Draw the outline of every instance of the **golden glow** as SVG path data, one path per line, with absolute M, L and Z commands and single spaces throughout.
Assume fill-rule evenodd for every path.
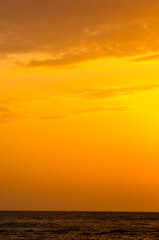
M 48 0 L 44 1 L 40 0 L 33 6 L 30 0 L 16 1 L 14 12 L 10 13 L 11 9 L 6 3 L 12 0 L 0 3 L 2 29 L 0 45 L 2 49 L 0 64 L 1 77 L 0 82 L 0 184 L 0 205 L 2 210 L 92 210 L 135 211 L 159 211 L 158 205 L 159 197 L 158 189 L 159 183 L 158 171 L 159 167 L 159 150 L 158 146 L 159 138 L 158 124 L 159 120 L 158 108 L 159 100 L 159 61 L 158 52 L 159 32 L 157 28 L 159 20 L 157 9 L 159 5 L 156 1 L 131 1 L 128 5 L 121 0 L 105 1 L 82 1 L 80 6 L 69 0 L 67 6 L 63 0 L 60 6 L 57 0 L 53 3 Z M 70 7 L 72 15 L 67 14 Z M 62 16 L 59 10 L 62 9 Z M 36 12 L 36 22 L 34 17 Z

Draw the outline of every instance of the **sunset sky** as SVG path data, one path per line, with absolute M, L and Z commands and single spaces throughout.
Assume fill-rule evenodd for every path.
M 159 211 L 159 75 L 159 0 L 0 0 L 0 210 L 58 210 L 133 211 Z

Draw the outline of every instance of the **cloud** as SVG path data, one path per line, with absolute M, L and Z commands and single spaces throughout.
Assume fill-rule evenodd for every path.
M 85 98 L 92 99 L 109 98 L 114 97 L 122 95 L 127 95 L 134 94 L 141 91 L 145 91 L 152 90 L 158 88 L 159 88 L 159 85 L 148 85 L 144 86 L 133 86 L 131 87 L 115 88 L 103 90 L 93 90 L 91 89 L 79 91 L 75 93 L 74 94 L 79 97 L 83 97 Z
M 159 58 L 159 54 L 156 54 L 152 55 L 146 56 L 135 58 L 136 59 L 131 59 L 131 61 L 136 62 L 149 61 L 154 60 L 158 60 Z
M 94 51 L 95 52 L 91 51 L 93 52 L 83 52 L 72 54 L 67 54 L 60 58 L 54 59 L 49 59 L 41 61 L 35 60 L 32 61 L 25 65 L 23 66 L 30 67 L 63 67 L 80 63 L 81 62 L 90 60 L 99 58 L 99 56 L 98 52 Z
M 89 109 L 78 111 L 73 113 L 74 115 L 79 114 L 91 113 L 98 112 L 115 112 L 126 111 L 130 111 L 130 108 L 126 106 L 121 106 L 123 107 L 100 107 Z
M 5 123 L 13 121 L 13 119 L 17 117 L 17 115 L 8 108 L 3 106 L 0 106 L 0 124 L 3 123 Z
M 21 104 L 26 101 L 31 101 L 31 100 L 16 98 L 7 98 L 5 99 L 1 99 L 0 102 L 0 124 L 3 123 L 8 123 L 16 121 L 18 119 L 23 119 L 27 117 L 27 116 L 22 113 L 21 110 L 22 105 Z
M 159 15 L 158 17 L 159 3 L 157 0 L 128 0 L 53 0 L 40 0 L 36 1 L 28 0 L 0 0 L 0 48 L 1 56 L 14 56 L 16 60 L 30 67 L 44 66 L 59 67 L 67 66 L 93 59 L 115 57 L 131 57 L 137 55 L 142 55 L 150 52 L 159 52 Z M 21 55 L 30 54 L 30 58 L 26 61 Z M 45 57 L 41 60 L 39 57 L 40 54 L 49 55 L 49 57 Z
M 113 100 L 113 102 L 109 102 L 89 101 L 91 100 L 95 100 L 111 98 L 133 94 L 143 91 L 148 91 L 158 89 L 159 85 L 134 86 L 97 90 L 99 89 L 88 89 L 74 92 L 74 93 L 65 95 L 64 99 L 62 94 L 62 96 L 54 97 L 56 96 L 46 98 L 44 97 L 40 97 L 28 99 L 8 98 L 9 99 L 0 100 L 0 123 L 8 123 L 16 121 L 19 119 L 23 119 L 28 118 L 37 119 L 47 121 L 64 119 L 83 114 L 91 113 L 114 112 L 125 112 L 133 110 L 132 108 L 123 104 L 119 102 L 116 105 Z M 37 109 L 33 111 L 33 108 Z M 29 102 L 33 102 L 30 104 Z M 25 115 L 23 114 L 25 111 Z
M 64 115 L 60 114 L 59 115 L 55 115 L 45 116 L 40 117 L 41 120 L 54 120 L 66 118 L 68 115 Z
M 5 107 L 1 107 L 0 105 L 0 113 L 7 113 L 11 112 L 11 110 Z
M 128 107 L 126 106 L 122 106 L 120 107 L 96 107 L 87 109 L 83 109 L 78 111 L 67 113 L 69 114 L 53 115 L 40 117 L 41 120 L 54 120 L 63 119 L 71 117 L 78 115 L 90 113 L 107 112 L 121 112 L 128 111 L 132 110 Z

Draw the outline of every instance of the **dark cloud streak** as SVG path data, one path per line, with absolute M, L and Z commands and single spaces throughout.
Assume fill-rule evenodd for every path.
M 130 61 L 137 62 L 141 62 L 145 61 L 158 60 L 159 58 L 159 54 L 157 54 L 153 55 L 145 56 L 133 59 Z
M 74 94 L 79 97 L 82 97 L 90 99 L 96 99 L 109 98 L 116 97 L 122 95 L 128 95 L 137 93 L 141 91 L 147 91 L 159 88 L 159 85 L 147 85 L 145 86 L 137 86 L 131 87 L 115 88 L 103 90 L 95 90 L 91 89 L 79 91 L 75 93 Z
M 13 121 L 13 120 L 15 117 L 17 115 L 8 108 L 3 106 L 0 106 L 0 124 L 9 122 Z
M 70 114 L 58 115 L 53 115 L 42 117 L 39 119 L 47 121 L 63 119 L 71 117 L 78 115 L 90 113 L 109 112 L 123 112 L 133 110 L 131 109 L 130 108 L 126 106 L 121 106 L 123 107 L 99 107 L 91 108 L 83 110 L 81 110 L 69 113 Z

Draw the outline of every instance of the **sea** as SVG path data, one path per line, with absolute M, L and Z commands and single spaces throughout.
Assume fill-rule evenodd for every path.
M 159 240 L 159 213 L 140 213 L 118 212 L 36 212 L 33 211 L 29 212 L 22 211 L 20 212 L 8 212 L 4 211 L 0 213 L 0 240 L 34 240 L 69 239 L 77 239 L 81 240 L 88 239 L 106 239 L 110 240 L 119 239 L 133 239 L 137 240 L 141 239 L 150 240 Z

